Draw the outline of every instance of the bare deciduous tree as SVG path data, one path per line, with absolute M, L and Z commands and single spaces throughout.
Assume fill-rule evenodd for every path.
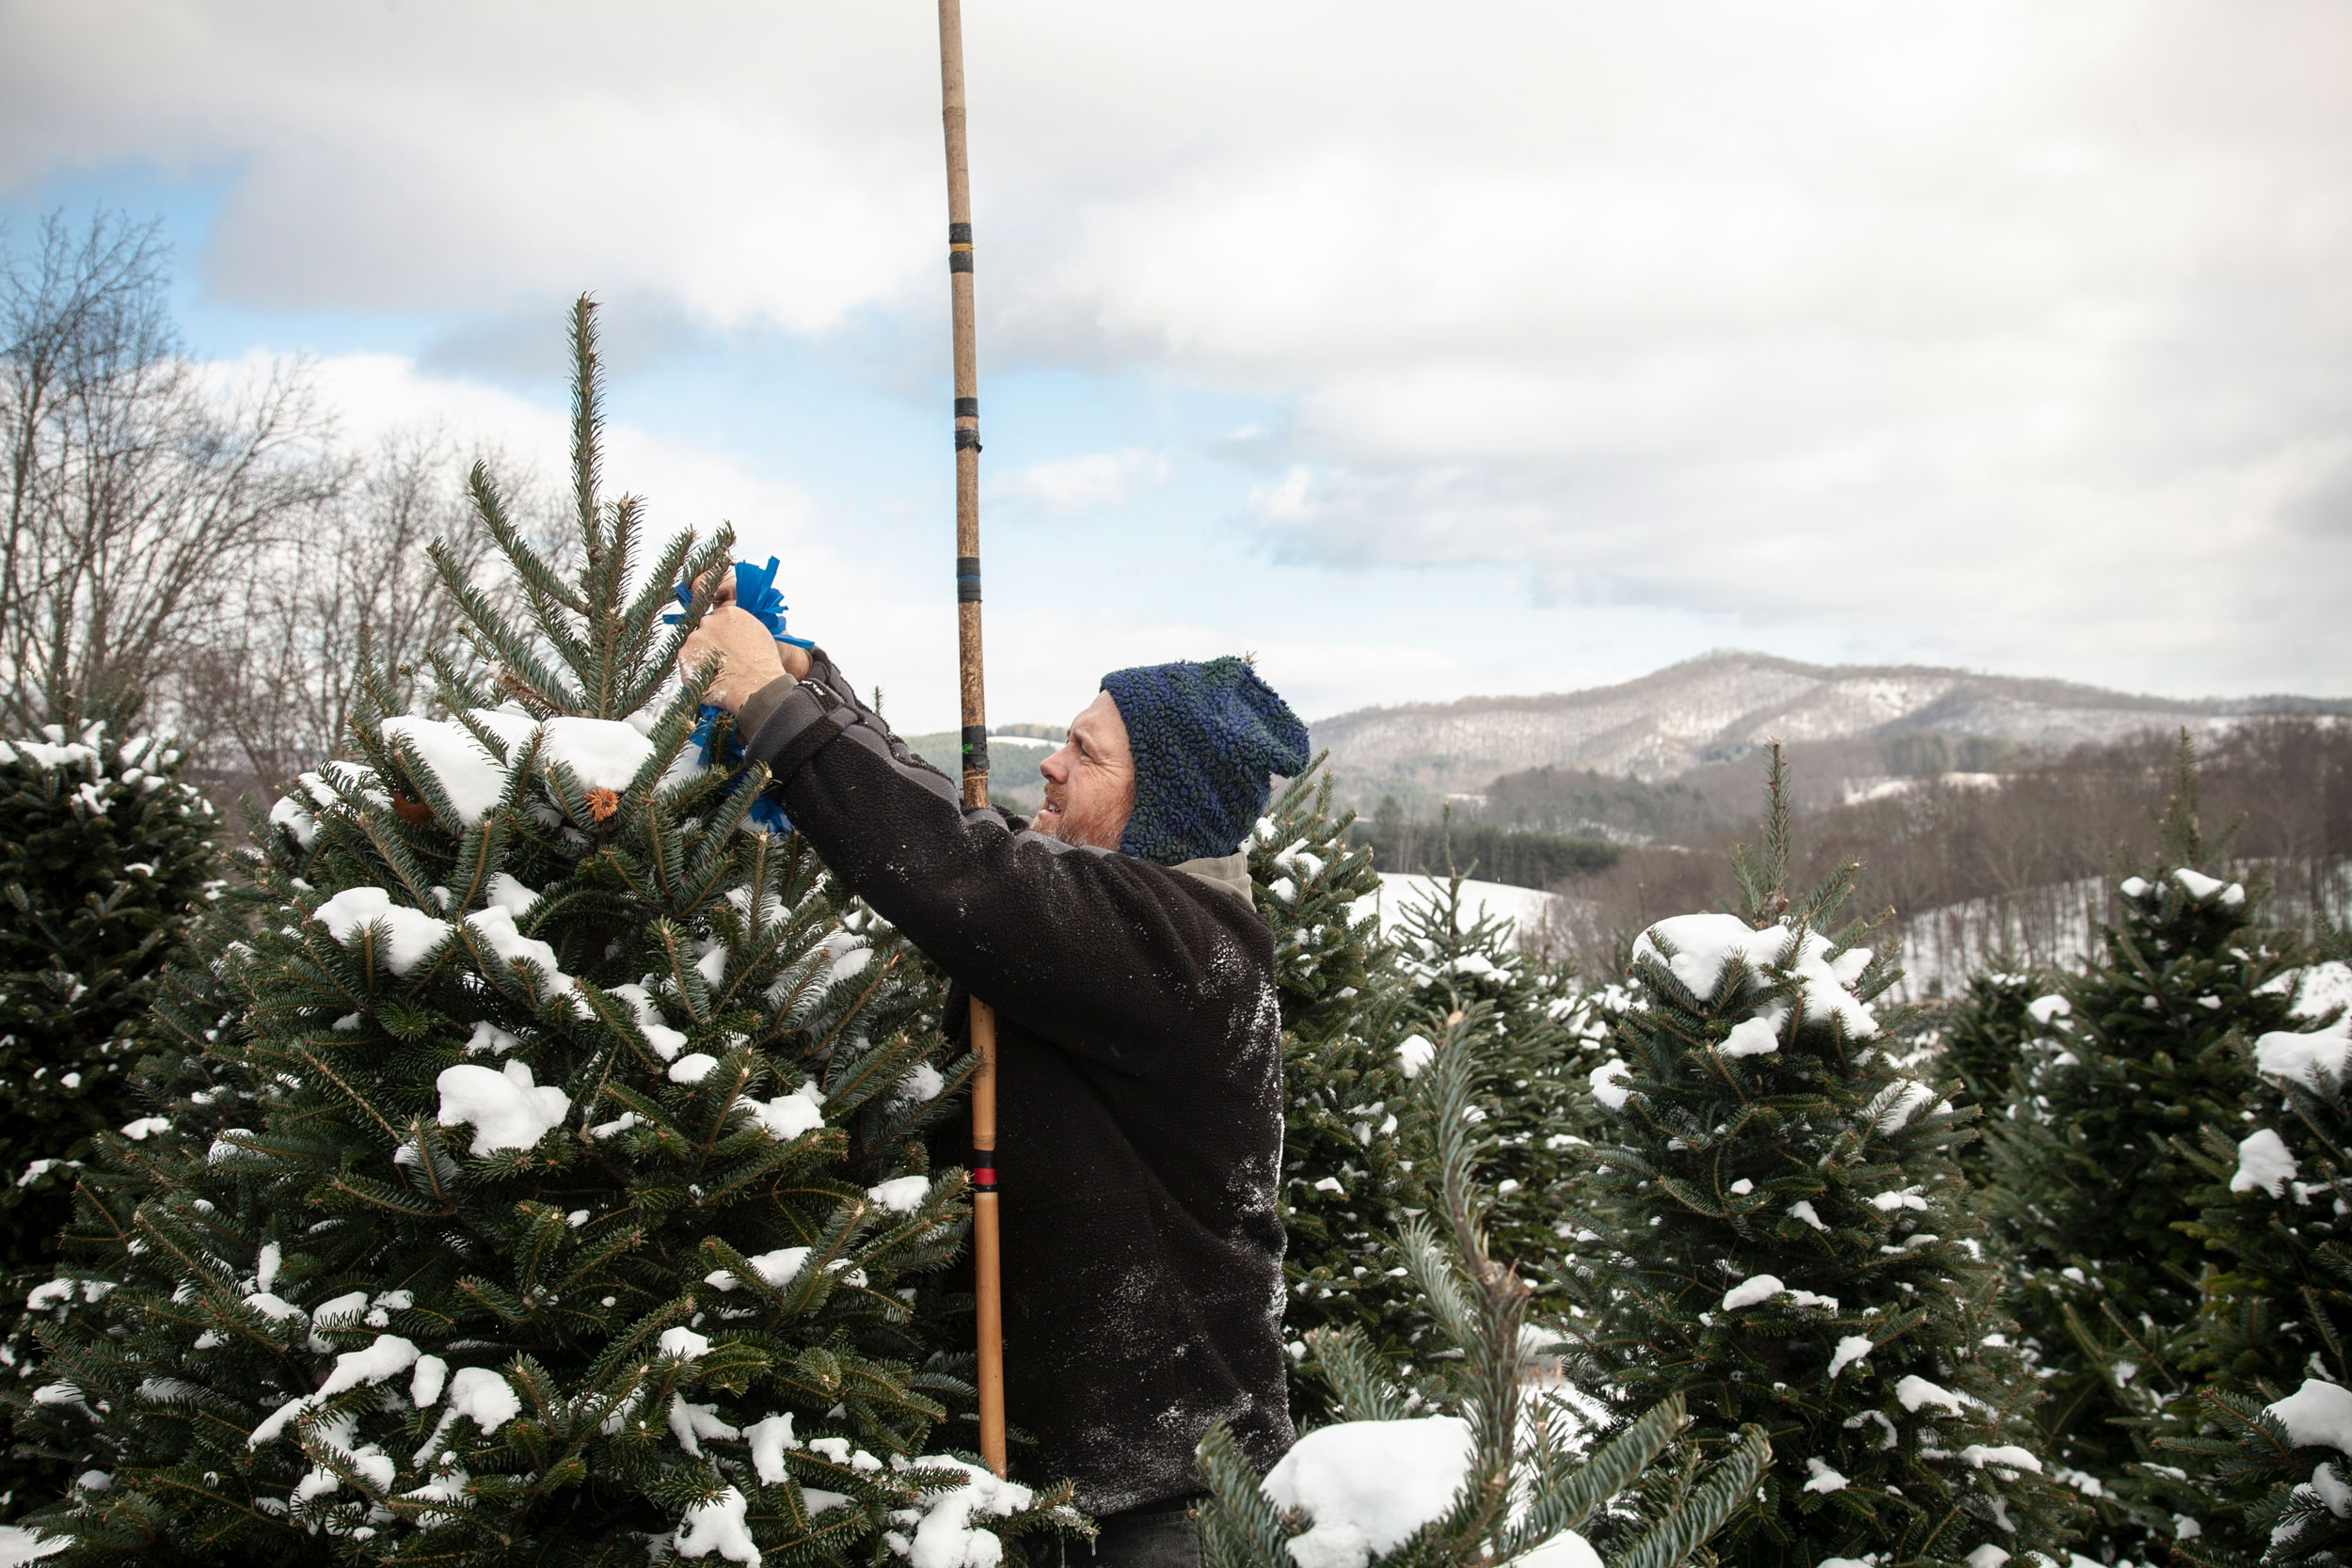
M 49 215 L 28 253 L 0 252 L 0 432 L 8 454 L 7 514 L 0 544 L 0 715 L 17 729 L 72 721 L 88 705 L 144 692 L 167 719 L 179 717 L 185 676 L 231 615 L 253 566 L 289 524 L 335 494 L 343 475 L 327 450 L 328 428 L 301 363 L 280 361 L 240 385 L 217 385 L 184 355 L 165 302 L 167 251 L 155 228 L 101 213 L 80 232 Z
M 397 686 L 416 695 L 427 651 L 455 646 L 458 616 L 425 552 L 429 543 L 441 539 L 469 572 L 482 565 L 489 543 L 464 499 L 463 478 L 468 462 L 439 431 L 411 430 L 389 435 L 352 467 L 350 479 L 254 562 L 229 614 L 199 660 L 188 702 L 198 728 L 218 737 L 221 766 L 239 766 L 250 781 L 266 785 L 315 766 L 338 748 L 365 667 L 389 670 Z

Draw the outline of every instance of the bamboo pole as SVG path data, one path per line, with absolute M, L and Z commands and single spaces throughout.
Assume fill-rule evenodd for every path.
M 966 809 L 986 808 L 989 799 L 981 625 L 978 515 L 978 431 L 973 256 L 960 0 L 938 0 L 947 194 L 952 323 L 958 609 L 963 791 Z M 972 1090 L 975 1279 L 980 1451 L 986 1464 L 1001 1478 L 1007 1467 L 1002 1356 L 999 1205 L 994 1164 L 996 1135 L 996 1045 L 993 1011 L 976 996 L 971 999 L 970 1041 L 980 1061 Z

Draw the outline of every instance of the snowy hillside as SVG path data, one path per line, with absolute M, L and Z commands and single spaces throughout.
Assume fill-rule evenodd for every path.
M 1710 654 L 1622 685 L 1553 695 L 1465 699 L 1450 705 L 1417 705 L 1359 710 L 1312 724 L 1313 745 L 1331 749 L 1334 770 L 1358 793 L 1372 781 L 1399 781 L 1435 791 L 1475 791 L 1503 773 L 1552 764 L 1659 780 L 1774 736 L 1792 743 L 1907 732 L 1994 737 L 2058 748 L 2184 724 L 2203 734 L 2229 727 L 2239 718 L 2266 712 L 2352 713 L 2352 701 L 2280 697 L 2196 701 L 2134 695 L 2062 682 L 2022 679 L 1925 667 L 1815 666 L 1749 652 Z

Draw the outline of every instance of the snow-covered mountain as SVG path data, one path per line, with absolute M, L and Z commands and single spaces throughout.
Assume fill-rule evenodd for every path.
M 1358 709 L 1311 725 L 1315 748 L 1329 748 L 1345 793 L 1360 800 L 1374 784 L 1403 784 L 1416 795 L 1477 791 L 1500 775 L 1534 767 L 1563 766 L 1656 780 L 1741 752 L 1772 737 L 1793 743 L 1913 732 L 1993 737 L 2056 749 L 2185 724 L 2200 734 L 2226 728 L 2249 716 L 2277 713 L 2352 714 L 2352 701 L 2281 696 L 2219 700 L 2185 700 L 2136 695 L 2058 681 L 2025 679 L 1920 666 L 1817 666 L 1755 653 L 1719 651 L 1620 685 L 1561 694 L 1470 698 L 1447 704 Z

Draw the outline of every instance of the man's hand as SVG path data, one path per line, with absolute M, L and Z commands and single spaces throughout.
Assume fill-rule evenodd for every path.
M 775 641 L 764 623 L 730 602 L 714 605 L 680 649 L 679 667 L 688 677 L 715 660 L 719 667 L 717 679 L 704 700 L 731 713 L 739 712 L 744 702 L 764 687 L 786 674 L 802 679 L 811 666 L 803 650 Z

